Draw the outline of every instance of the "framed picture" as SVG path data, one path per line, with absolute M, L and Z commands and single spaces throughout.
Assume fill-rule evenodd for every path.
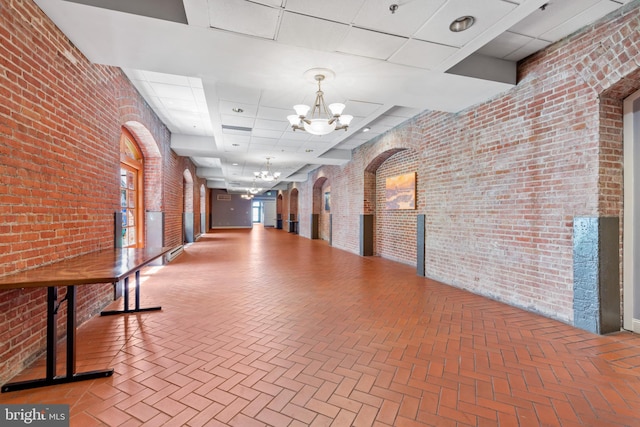
M 391 210 L 416 209 L 416 172 L 390 177 L 386 179 L 385 194 L 385 208 Z
M 324 210 L 326 211 L 330 211 L 330 192 L 325 192 L 324 195 Z

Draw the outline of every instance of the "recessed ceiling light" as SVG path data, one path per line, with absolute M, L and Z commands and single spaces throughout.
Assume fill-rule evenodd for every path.
M 370 131 L 371 129 L 370 127 L 366 127 L 362 129 L 362 132 L 365 133 Z
M 232 166 L 238 166 L 238 163 L 232 163 Z
M 312 149 L 306 149 L 305 152 L 309 153 L 315 151 Z
M 463 16 L 453 21 L 450 25 L 450 31 L 455 32 L 461 32 L 466 30 L 470 28 L 475 22 L 475 18 L 471 16 Z
M 232 146 L 237 147 L 241 145 L 237 143 L 233 143 Z
M 237 113 L 241 113 L 245 111 L 243 109 L 238 107 L 234 107 L 233 109 L 232 107 L 232 111 Z

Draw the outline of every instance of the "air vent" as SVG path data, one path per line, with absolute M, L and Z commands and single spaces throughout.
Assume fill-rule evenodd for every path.
M 222 125 L 222 129 L 225 130 L 237 131 L 244 132 L 251 132 L 252 130 L 252 128 L 248 127 L 236 126 L 226 125 Z

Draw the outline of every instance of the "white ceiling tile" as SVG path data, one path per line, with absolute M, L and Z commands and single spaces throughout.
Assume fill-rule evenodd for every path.
M 140 71 L 140 73 L 146 81 L 154 83 L 161 83 L 171 85 L 190 86 L 189 78 L 184 76 L 150 71 Z
M 516 5 L 498 0 L 487 0 L 483 1 L 473 0 L 450 0 L 432 16 L 423 27 L 414 34 L 414 38 L 450 46 L 462 47 L 470 41 L 479 36 L 515 8 Z M 473 16 L 475 21 L 474 25 L 466 31 L 454 33 L 449 30 L 449 26 L 454 20 L 464 16 Z
M 320 1 L 316 0 L 288 0 L 286 6 L 286 10 L 309 16 L 317 16 L 324 19 L 349 24 L 353 21 L 355 17 L 365 0 L 324 0 Z
M 242 104 L 257 105 L 260 100 L 261 90 L 230 84 L 218 83 L 216 86 L 216 92 L 219 99 Z
M 311 138 L 312 135 L 307 133 L 308 132 L 300 131 L 293 131 L 290 127 L 285 133 L 283 137 L 286 140 L 291 141 L 295 141 L 299 143 L 306 141 Z
M 606 0 L 601 0 L 600 2 L 580 13 L 574 10 L 574 14 L 569 17 L 566 21 L 547 32 L 543 33 L 541 37 L 546 40 L 558 40 L 578 30 L 583 27 L 585 22 L 592 22 L 620 7 L 619 4 Z
M 351 28 L 344 40 L 337 49 L 338 51 L 351 54 L 384 60 L 388 58 L 404 44 L 408 39 L 372 31 L 355 28 Z
M 363 5 L 353 22 L 355 26 L 406 37 L 410 36 L 421 27 L 423 23 L 431 17 L 447 0 L 417 0 L 402 2 L 393 15 L 388 8 L 392 2 L 388 0 L 368 0 Z
M 253 150 L 253 148 L 264 150 L 271 150 L 277 142 L 277 139 L 271 138 L 252 137 L 251 144 L 250 142 L 250 146 Z
M 161 102 L 167 110 L 178 111 L 183 111 L 193 113 L 197 113 L 199 110 L 196 104 L 194 104 L 193 100 L 186 100 L 171 98 L 162 98 Z
M 218 105 L 219 105 L 219 113 L 224 114 L 233 115 L 241 117 L 255 117 L 257 110 L 257 105 L 253 105 L 221 100 Z M 242 112 L 234 112 L 233 109 L 235 108 L 239 108 L 243 110 Z
M 550 42 L 543 40 L 535 39 L 531 39 L 530 41 L 515 51 L 511 53 L 503 59 L 513 61 L 518 61 L 525 58 L 530 55 L 543 49 L 550 45 Z
M 458 48 L 417 40 L 410 40 L 389 59 L 389 62 L 417 67 L 427 69 L 431 69 L 435 67 L 445 59 L 454 54 Z
M 313 18 L 308 16 L 285 12 L 281 24 L 277 38 L 278 42 L 306 48 L 323 51 L 335 51 L 346 35 L 349 29 L 348 25 L 338 23 L 321 19 Z
M 533 39 L 532 37 L 510 32 L 505 32 L 478 50 L 477 53 L 482 55 L 504 59 L 509 55 L 519 50 Z
M 396 106 L 389 110 L 385 115 L 401 117 L 405 119 L 411 118 L 421 113 L 423 110 L 419 109 L 399 106 Z
M 279 109 L 280 108 L 259 107 L 257 114 L 257 118 L 267 120 L 272 120 L 286 122 L 286 116 L 295 113 L 293 109 L 289 110 Z
M 284 130 L 276 131 L 278 130 L 255 129 L 255 127 L 252 131 L 252 141 L 254 141 L 258 138 L 267 138 L 272 139 L 272 143 L 277 143 L 277 139 L 282 136 Z
M 153 91 L 158 97 L 163 98 L 168 98 L 188 100 L 193 100 L 194 98 L 193 93 L 191 87 L 187 86 L 181 86 L 170 84 L 152 82 L 151 87 Z
M 272 120 L 257 119 L 254 124 L 254 129 L 258 129 L 273 130 L 282 132 L 286 131 L 289 126 L 288 122 Z
M 209 8 L 210 26 L 216 28 L 273 40 L 275 35 L 281 10 L 279 9 L 243 0 L 209 0 Z
M 509 29 L 510 32 L 521 34 L 534 38 L 539 38 L 544 34 L 562 25 L 566 21 L 579 14 L 599 2 L 601 0 L 581 0 L 577 1 L 555 0 L 550 0 L 544 10 L 539 9 Z
M 362 117 L 366 117 L 371 115 L 375 113 L 381 109 L 382 105 L 377 103 L 360 101 L 349 100 L 346 104 L 345 114 L 349 114 L 355 116 Z
M 224 125 L 241 127 L 252 128 L 254 124 L 254 118 L 250 117 L 245 117 L 234 115 L 226 115 L 222 114 L 221 117 L 221 121 Z
M 257 3 L 265 5 L 277 7 L 281 7 L 283 2 L 283 0 L 251 0 L 255 3 Z

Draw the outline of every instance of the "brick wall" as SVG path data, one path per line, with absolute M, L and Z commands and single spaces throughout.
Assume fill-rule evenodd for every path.
M 145 209 L 154 211 L 165 210 L 165 245 L 172 246 L 182 243 L 183 171 L 188 168 L 195 177 L 195 168 L 188 160 L 176 156 L 169 148 L 170 134 L 119 69 L 91 64 L 48 19 L 31 0 L 5 0 L 0 7 L 0 218 L 0 276 L 96 250 L 112 248 L 114 244 L 114 212 L 119 210 L 119 138 L 123 125 L 135 135 L 145 154 Z M 44 348 L 45 326 L 45 289 L 0 291 L 0 383 L 4 383 L 34 358 Z M 112 289 L 110 284 L 79 287 L 78 292 L 78 321 L 83 322 L 111 301 Z M 193 202 L 199 210 L 199 193 Z M 63 314 L 59 333 L 64 334 Z M 198 192 L 202 181 L 198 180 L 194 186 Z
M 403 150 L 383 162 L 377 170 L 375 185 L 375 207 L 374 254 L 406 264 L 416 265 L 417 238 L 417 210 L 391 210 L 385 208 L 386 194 L 386 179 L 392 177 L 407 173 L 417 173 L 419 166 L 419 152 L 412 150 Z M 425 194 L 421 190 L 421 181 L 416 178 L 416 206 L 419 206 Z
M 349 163 L 341 167 L 322 167 L 311 173 L 308 181 L 299 185 L 301 201 L 313 190 L 313 184 L 319 176 L 326 176 L 332 189 L 333 246 L 355 253 L 359 251 L 359 214 L 376 215 L 376 251 L 382 256 L 410 263 L 411 251 L 415 251 L 414 230 L 407 228 L 406 240 L 394 235 L 398 223 L 392 214 L 379 209 L 381 181 L 393 161 L 393 173 L 417 171 L 418 207 L 412 214 L 426 214 L 426 273 L 428 277 L 571 323 L 573 319 L 572 225 L 574 216 L 622 216 L 622 100 L 640 87 L 640 40 L 637 36 L 640 25 L 640 4 L 633 2 L 607 18 L 532 56 L 518 65 L 518 86 L 492 100 L 455 114 L 425 112 L 355 150 Z M 310 212 L 310 206 L 300 204 L 301 220 Z M 404 168 L 400 159 L 405 155 L 411 157 Z

